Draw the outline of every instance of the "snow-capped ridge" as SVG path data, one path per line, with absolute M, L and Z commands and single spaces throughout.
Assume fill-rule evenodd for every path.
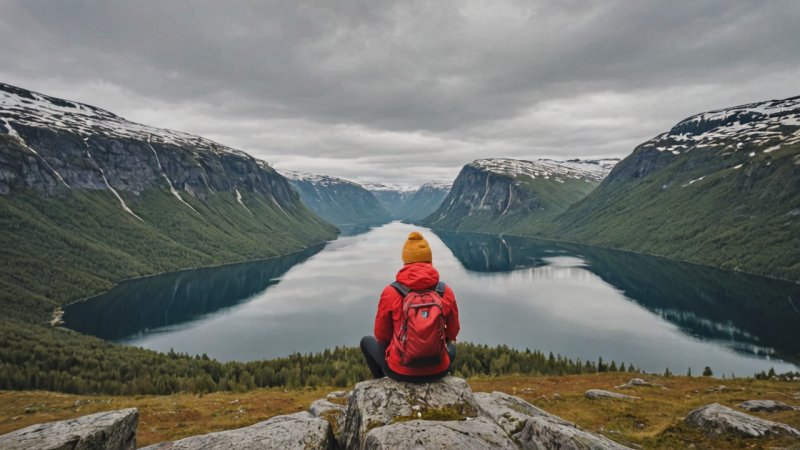
M 654 148 L 661 152 L 668 152 L 678 156 L 695 148 L 720 147 L 724 150 L 734 152 L 745 147 L 758 147 L 769 144 L 769 152 L 777 150 L 782 146 L 800 142 L 800 96 L 784 99 L 753 103 L 696 114 L 679 122 L 669 131 L 661 134 L 643 144 L 643 148 Z
M 448 191 L 452 189 L 453 181 L 451 180 L 432 180 L 421 185 L 417 190 L 430 189 L 435 189 L 446 190 Z
M 281 169 L 277 171 L 286 178 L 295 181 L 304 181 L 316 184 L 330 185 L 337 184 L 348 184 L 361 187 L 359 183 L 328 175 L 308 173 Z
M 534 161 L 503 158 L 477 159 L 470 164 L 474 167 L 499 174 L 513 177 L 528 176 L 534 179 L 541 178 L 549 180 L 551 177 L 556 181 L 564 182 L 562 178 L 580 179 L 598 182 L 604 179 L 619 160 L 615 159 L 584 160 L 576 159 L 564 161 L 559 161 L 548 159 L 539 159 Z
M 177 131 L 153 127 L 129 121 L 103 109 L 77 102 L 69 101 L 45 95 L 6 84 L 0 82 L 0 116 L 17 124 L 33 127 L 61 130 L 85 136 L 100 135 L 117 138 L 130 138 L 151 142 L 181 146 L 190 146 L 207 150 L 217 153 L 231 153 L 250 158 L 247 154 L 202 137 Z

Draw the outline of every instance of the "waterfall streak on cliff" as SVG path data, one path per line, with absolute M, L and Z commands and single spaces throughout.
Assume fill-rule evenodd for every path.
M 9 130 L 9 135 L 18 139 L 23 146 L 30 151 L 43 162 L 46 167 L 54 174 L 56 178 L 68 188 L 72 188 L 63 178 L 58 171 L 55 170 L 36 150 L 29 146 L 23 138 L 14 129 L 6 119 L 2 119 L 5 127 Z
M 83 141 L 87 146 L 86 154 L 92 161 L 95 167 L 100 173 L 103 181 L 112 194 L 117 198 L 120 203 L 123 210 L 130 214 L 134 217 L 144 223 L 144 220 L 133 212 L 127 205 L 124 200 L 114 188 L 110 184 L 107 179 L 103 170 L 97 163 L 93 158 L 88 148 L 89 148 L 88 142 L 85 142 L 88 138 Z
M 152 146 L 148 139 L 147 144 L 152 151 L 154 155 L 159 169 L 163 177 L 167 183 L 169 187 L 171 193 L 182 203 L 191 209 L 199 215 L 200 213 L 188 203 L 182 199 L 179 192 L 175 189 L 166 173 L 165 173 L 163 168 L 158 157 L 156 150 Z

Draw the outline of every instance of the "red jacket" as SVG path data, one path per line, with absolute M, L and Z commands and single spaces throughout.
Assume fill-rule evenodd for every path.
M 442 361 L 439 365 L 427 367 L 408 367 L 401 365 L 398 353 L 393 351 L 394 343 L 392 337 L 402 324 L 402 304 L 403 298 L 393 286 L 389 285 L 382 292 L 377 311 L 374 329 L 374 335 L 379 342 L 385 343 L 389 342 L 386 353 L 387 362 L 390 369 L 399 374 L 410 376 L 438 374 L 448 369 L 450 362 L 446 349 L 443 350 Z M 404 266 L 397 274 L 396 280 L 413 290 L 420 290 L 433 289 L 439 281 L 439 272 L 429 263 L 412 263 Z M 443 299 L 443 306 L 446 324 L 445 334 L 447 341 L 455 340 L 460 329 L 456 299 L 451 288 L 447 285 Z

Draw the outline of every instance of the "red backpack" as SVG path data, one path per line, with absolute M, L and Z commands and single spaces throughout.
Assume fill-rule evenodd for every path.
M 434 289 L 429 290 L 415 291 L 397 281 L 391 284 L 403 297 L 403 324 L 393 337 L 394 343 L 393 347 L 399 351 L 402 365 L 412 367 L 430 366 L 439 364 L 446 344 L 445 331 L 446 325 L 442 299 L 445 291 L 445 282 L 439 282 Z

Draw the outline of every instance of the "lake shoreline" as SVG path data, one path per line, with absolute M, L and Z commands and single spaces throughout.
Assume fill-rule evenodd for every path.
M 429 229 L 434 232 L 439 231 L 451 233 L 466 234 L 475 234 L 487 236 L 496 236 L 500 237 L 505 236 L 537 240 L 556 243 L 560 243 L 584 246 L 606 250 L 617 251 L 635 255 L 639 255 L 656 258 L 669 262 L 674 262 L 687 264 L 734 273 L 760 277 L 772 280 L 791 283 L 800 286 L 800 280 L 793 280 L 772 275 L 727 268 L 705 264 L 699 262 L 679 259 L 650 253 L 637 251 L 582 242 L 543 237 L 535 235 L 529 235 L 509 233 L 497 233 L 477 231 L 454 230 L 442 228 L 433 228 L 425 226 L 424 227 Z M 415 223 L 409 223 L 418 226 L 423 227 L 423 225 Z

